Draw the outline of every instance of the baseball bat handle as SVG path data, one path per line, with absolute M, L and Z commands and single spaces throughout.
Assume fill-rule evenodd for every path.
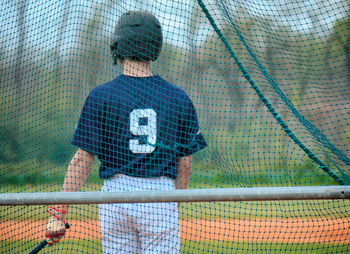
M 28 253 L 30 254 L 35 254 L 42 250 L 48 243 L 47 240 L 44 240 L 40 242 L 33 250 Z M 65 228 L 68 229 L 70 228 L 70 226 L 68 222 L 65 224 Z
M 37 253 L 49 243 L 45 240 L 44 240 L 39 243 L 41 244 L 39 244 L 30 252 L 28 253 L 31 254 L 35 254 Z

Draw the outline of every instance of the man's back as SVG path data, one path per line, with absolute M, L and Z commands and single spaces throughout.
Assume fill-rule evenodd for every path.
M 198 131 L 196 112 L 190 100 L 183 90 L 167 82 L 159 76 L 139 77 L 133 77 L 121 75 L 112 81 L 93 89 L 84 107 L 73 142 L 80 147 L 85 146 L 79 142 L 79 135 L 95 137 L 94 143 L 84 147 L 99 157 L 101 161 L 100 176 L 104 179 L 119 173 L 140 177 L 152 177 L 165 176 L 176 179 L 176 158 L 187 154 L 181 154 L 192 141 Z

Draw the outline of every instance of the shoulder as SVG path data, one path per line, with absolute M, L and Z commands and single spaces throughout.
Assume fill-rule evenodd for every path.
M 111 91 L 115 85 L 119 82 L 115 81 L 117 80 L 117 78 L 113 80 L 97 86 L 93 87 L 91 91 L 90 90 L 90 94 L 94 95 L 107 93 Z
M 181 100 L 190 100 L 189 97 L 183 89 L 167 81 L 161 77 L 160 76 L 156 76 L 156 78 L 158 81 L 159 88 L 165 88 L 165 89 L 169 95 L 176 99 Z
M 102 100 L 109 98 L 109 96 L 113 94 L 121 88 L 121 81 L 120 77 L 118 77 L 116 78 L 103 84 L 98 85 L 91 89 L 89 96 L 89 97 L 98 98 Z

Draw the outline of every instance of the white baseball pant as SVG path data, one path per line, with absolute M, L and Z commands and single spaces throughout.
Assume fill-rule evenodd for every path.
M 157 253 L 180 253 L 180 235 L 179 226 L 178 207 L 177 203 L 137 203 L 133 204 L 100 204 L 100 223 L 102 247 L 105 254 L 120 253 L 140 253 L 144 254 Z M 101 191 L 120 191 L 175 190 L 174 181 L 168 177 L 148 178 L 143 178 L 133 177 L 121 174 L 118 174 L 114 177 L 105 181 Z

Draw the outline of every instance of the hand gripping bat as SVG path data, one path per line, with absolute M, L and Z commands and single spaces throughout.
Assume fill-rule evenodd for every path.
M 49 221 L 47 225 L 47 228 L 55 228 L 55 227 L 58 222 L 58 225 L 63 224 L 65 228 L 61 234 L 60 233 L 56 233 L 58 238 L 57 242 L 64 234 L 65 232 L 65 229 L 69 229 L 70 227 L 70 225 L 63 220 L 59 215 L 63 214 L 64 216 L 65 212 L 63 211 L 57 210 L 49 206 L 48 211 L 52 216 Z M 52 245 L 53 243 L 51 239 L 49 238 L 50 234 L 47 234 L 47 239 L 44 240 L 39 243 L 34 249 L 29 252 L 29 254 L 35 254 L 42 250 L 47 244 Z

